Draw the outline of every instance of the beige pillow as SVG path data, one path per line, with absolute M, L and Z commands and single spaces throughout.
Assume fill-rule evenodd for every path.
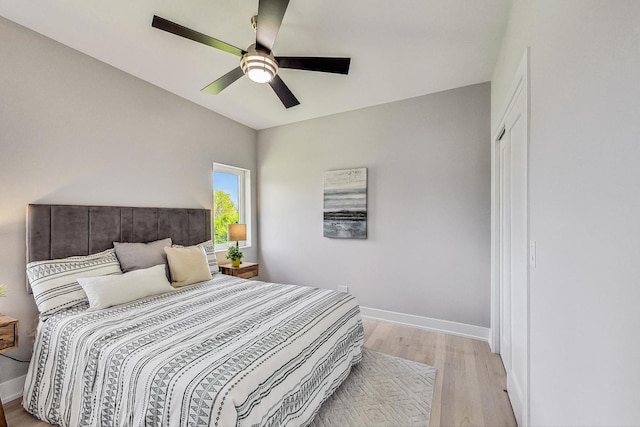
M 205 251 L 202 247 L 196 246 L 181 248 L 167 247 L 163 248 L 167 256 L 172 279 L 172 286 L 177 287 L 184 286 L 203 281 L 211 280 L 212 276 L 209 267 Z
M 216 257 L 214 245 L 211 239 L 202 243 L 195 245 L 203 248 L 207 256 L 210 271 L 212 275 L 216 274 L 220 271 L 217 262 L 217 257 Z M 185 246 L 174 244 L 171 246 L 174 248 L 182 248 Z

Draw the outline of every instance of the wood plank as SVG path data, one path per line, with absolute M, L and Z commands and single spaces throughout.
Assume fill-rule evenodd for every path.
M 446 357 L 446 336 L 442 334 L 430 332 L 427 336 L 432 338 L 431 342 L 434 346 L 432 362 L 430 364 L 438 369 L 436 380 L 434 387 L 430 425 L 436 427 L 442 425 L 442 402 L 444 378 L 447 373 L 445 369 Z
M 492 407 L 497 409 L 485 414 L 485 419 L 488 420 L 488 425 L 501 426 L 508 426 L 515 417 L 511 405 L 501 405 L 507 395 L 506 390 L 506 373 L 501 359 L 499 355 L 491 353 L 488 349 L 488 344 L 476 340 L 472 345 L 482 348 L 475 350 L 479 356 L 475 359 L 478 368 L 480 383 L 487 385 L 486 392 L 481 394 L 483 401 L 483 409 Z
M 2 402 L 0 400 L 0 427 L 8 427 L 4 409 Z
M 16 399 L 4 405 L 5 414 L 8 426 L 15 427 L 41 427 L 50 426 L 50 424 L 40 421 L 24 410 L 21 405 L 21 399 Z

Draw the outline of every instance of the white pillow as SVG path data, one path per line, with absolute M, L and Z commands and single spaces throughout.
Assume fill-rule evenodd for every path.
M 78 281 L 82 287 L 88 298 L 90 307 L 87 311 L 94 311 L 129 302 L 146 297 L 173 291 L 173 288 L 166 278 L 165 271 L 165 265 L 163 264 L 148 268 L 136 270 L 123 274 L 119 275 L 79 278 Z
M 121 275 L 120 265 L 113 248 L 102 252 L 86 256 L 76 256 L 62 259 L 39 261 L 28 263 L 26 270 L 38 309 L 42 316 L 48 316 L 88 301 L 87 296 L 78 282 L 78 278 L 106 275 Z
M 172 279 L 172 286 L 179 287 L 210 280 L 212 279 L 205 251 L 201 246 L 193 246 L 184 248 L 176 248 L 164 247 L 167 256 Z

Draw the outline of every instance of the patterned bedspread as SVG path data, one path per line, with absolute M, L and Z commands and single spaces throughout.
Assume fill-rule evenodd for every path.
M 322 403 L 346 379 L 352 365 L 360 361 L 364 334 L 357 301 L 350 295 L 329 290 L 251 281 L 218 274 L 211 281 L 97 312 L 86 312 L 86 307 L 78 307 L 53 316 L 39 326 L 23 397 L 24 408 L 42 420 L 64 426 L 161 426 L 306 425 L 311 421 Z

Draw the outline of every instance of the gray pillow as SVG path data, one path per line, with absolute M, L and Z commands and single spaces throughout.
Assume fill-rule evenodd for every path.
M 147 268 L 161 264 L 167 265 L 167 259 L 164 247 L 171 247 L 172 243 L 171 237 L 153 242 L 145 243 L 130 243 L 114 242 L 115 251 L 123 273 L 135 270 Z

